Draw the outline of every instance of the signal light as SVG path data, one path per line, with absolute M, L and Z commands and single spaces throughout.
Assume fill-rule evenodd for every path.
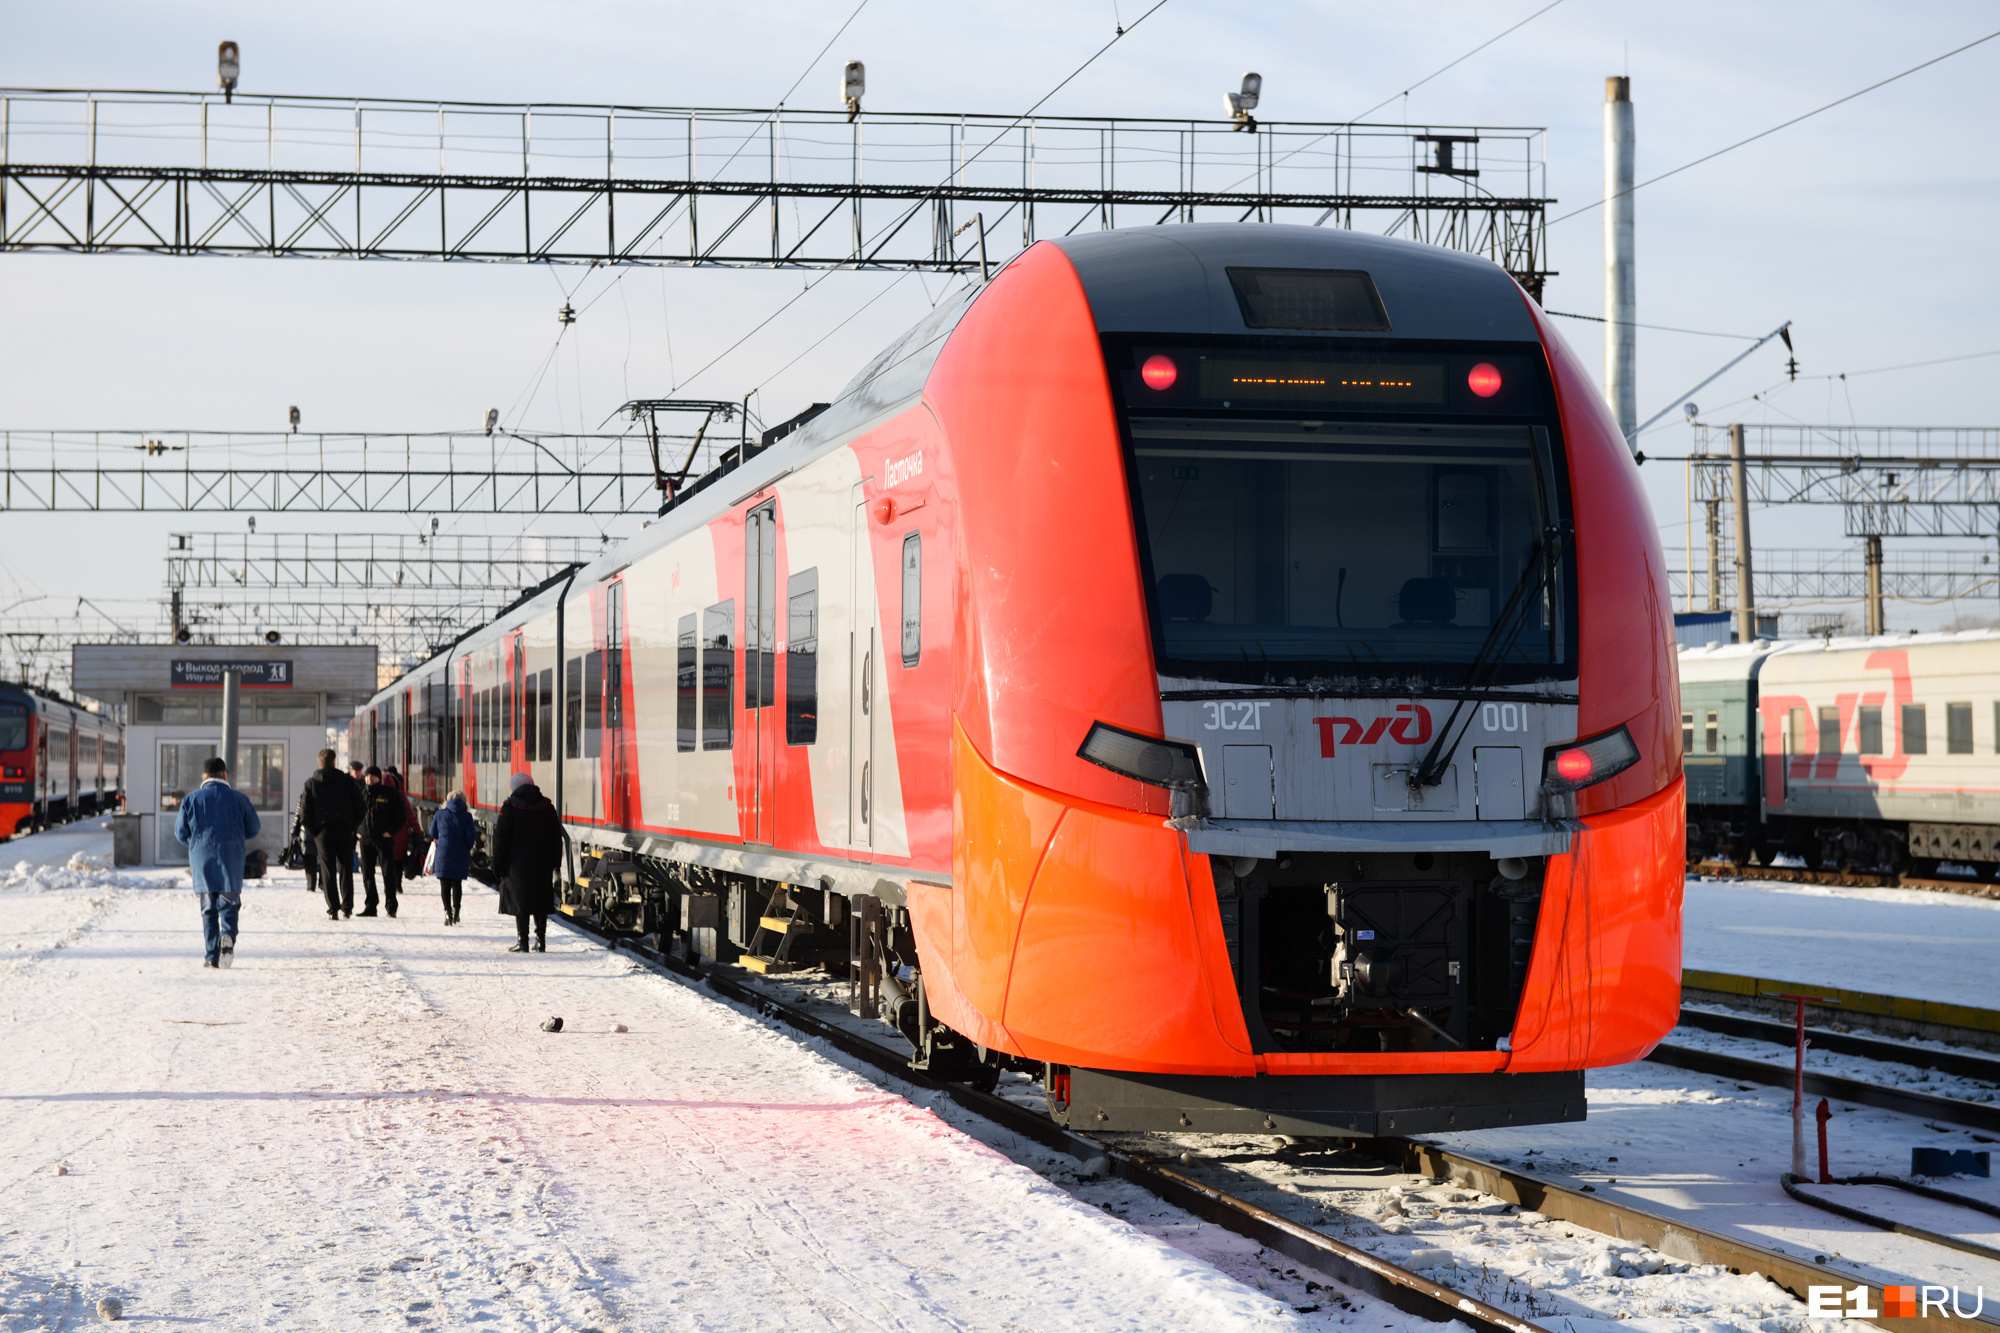
M 1571 792 L 1605 781 L 1637 763 L 1639 752 L 1626 727 L 1622 726 L 1614 730 L 1586 740 L 1561 747 L 1552 747 L 1545 752 L 1543 790 L 1552 793 Z
M 1148 387 L 1156 391 L 1163 391 L 1171 387 L 1178 379 L 1178 368 L 1172 359 L 1162 354 L 1157 354 L 1148 358 L 1143 364 L 1141 371 L 1142 379 Z
M 1490 363 L 1480 362 L 1469 371 L 1467 382 L 1468 386 L 1473 393 L 1482 398 L 1491 398 L 1499 392 L 1502 386 L 1502 378 L 1498 369 Z

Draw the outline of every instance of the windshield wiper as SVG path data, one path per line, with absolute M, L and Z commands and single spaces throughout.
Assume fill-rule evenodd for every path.
M 1569 536 L 1567 527 L 1547 530 L 1509 598 L 1472 663 L 1467 678 L 1468 692 L 1457 700 L 1424 760 L 1409 776 L 1410 787 L 1438 787 L 1453 755 L 1472 725 L 1470 715 L 1455 739 L 1451 734 L 1461 711 L 1469 704 L 1476 706 L 1492 697 L 1493 689 L 1489 679 L 1514 647 L 1527 621 L 1526 613 L 1558 564 Z

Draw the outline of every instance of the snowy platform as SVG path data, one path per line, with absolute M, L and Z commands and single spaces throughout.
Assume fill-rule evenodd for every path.
M 2000 901 L 1917 889 L 1832 887 L 1784 882 L 1688 880 L 1684 908 L 1684 966 L 1982 1008 L 2000 1008 Z
M 464 926 L 447 929 L 431 886 L 404 897 L 401 918 L 330 922 L 299 876 L 281 873 L 248 889 L 235 968 L 203 971 L 194 899 L 179 874 L 0 875 L 0 904 L 39 923 L 0 959 L 0 1149 L 7 1206 L 0 1218 L 0 1305 L 10 1328 L 72 1326 L 102 1294 L 121 1297 L 130 1316 L 231 1328 L 892 1328 L 1265 1329 L 1353 1324 L 1395 1330 L 1417 1323 L 1384 1307 L 1301 1316 L 1286 1302 L 1304 1287 L 1258 1276 L 1253 1246 L 1211 1233 L 1205 1255 L 1185 1217 L 1080 1197 L 758 1020 L 556 926 L 544 956 L 505 953 L 513 931 L 485 890 L 468 893 Z M 538 1030 L 555 1013 L 566 1019 L 560 1035 Z

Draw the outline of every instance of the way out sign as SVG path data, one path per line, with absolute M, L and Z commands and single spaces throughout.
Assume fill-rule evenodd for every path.
M 224 673 L 232 671 L 238 673 L 241 689 L 292 689 L 294 684 L 293 663 L 289 660 L 228 661 L 221 660 L 171 659 L 170 664 L 170 687 L 176 689 L 222 689 Z

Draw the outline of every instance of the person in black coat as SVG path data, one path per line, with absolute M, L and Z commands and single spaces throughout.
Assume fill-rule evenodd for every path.
M 377 916 L 376 866 L 380 865 L 383 881 L 383 899 L 388 917 L 396 918 L 402 870 L 400 858 L 395 853 L 395 841 L 409 821 L 409 807 L 400 789 L 384 781 L 382 771 L 377 765 L 367 767 L 361 835 L 361 856 L 365 895 L 363 917 Z
M 533 951 L 546 952 L 546 922 L 555 904 L 553 876 L 562 863 L 563 835 L 559 816 L 551 802 L 541 793 L 528 773 L 515 773 L 510 779 L 511 794 L 501 806 L 493 842 L 491 866 L 499 878 L 499 912 L 516 917 L 518 940 L 511 952 L 529 952 L 529 920 L 534 919 L 535 935 Z
M 354 781 L 336 767 L 336 753 L 331 749 L 322 749 L 318 755 L 320 766 L 304 783 L 298 813 L 300 825 L 314 843 L 320 870 L 320 880 L 330 920 L 351 917 L 353 908 L 353 857 L 356 833 L 363 816 L 361 793 Z

